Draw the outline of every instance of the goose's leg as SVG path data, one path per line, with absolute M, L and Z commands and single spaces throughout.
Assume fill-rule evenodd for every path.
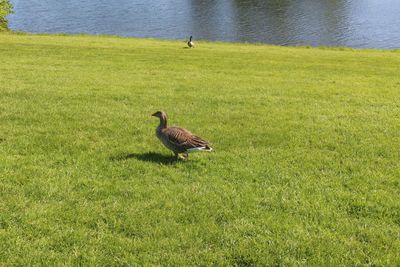
M 177 160 L 186 160 L 187 156 L 186 158 L 185 155 L 180 155 L 182 154 L 176 153 L 174 151 L 175 156 Z

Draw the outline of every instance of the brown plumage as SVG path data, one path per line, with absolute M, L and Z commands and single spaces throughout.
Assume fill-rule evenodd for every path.
M 156 130 L 156 135 L 164 145 L 168 148 L 173 151 L 177 158 L 179 158 L 179 154 L 184 154 L 184 159 L 188 159 L 188 153 L 196 151 L 211 151 L 212 149 L 207 141 L 198 136 L 193 134 L 189 131 L 183 128 L 177 127 L 167 127 L 167 117 L 165 112 L 159 111 L 151 115 L 160 118 L 160 123 Z

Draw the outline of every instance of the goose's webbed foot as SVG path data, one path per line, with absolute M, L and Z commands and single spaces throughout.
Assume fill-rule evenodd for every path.
M 177 160 L 181 160 L 186 161 L 188 158 L 188 153 L 184 153 L 182 154 L 178 153 L 174 153 Z

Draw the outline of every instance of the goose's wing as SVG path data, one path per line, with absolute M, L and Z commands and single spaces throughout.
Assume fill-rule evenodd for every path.
M 169 127 L 164 130 L 164 134 L 167 136 L 168 140 L 178 146 L 180 146 L 186 150 L 188 149 L 195 148 L 203 147 L 208 148 L 209 143 L 205 140 L 193 134 L 187 130 L 179 127 Z

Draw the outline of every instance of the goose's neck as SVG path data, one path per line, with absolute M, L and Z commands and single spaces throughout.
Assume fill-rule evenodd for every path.
M 192 36 L 190 36 L 190 38 L 189 42 L 193 41 L 192 40 Z
M 165 116 L 161 116 L 160 119 L 160 123 L 159 128 L 164 129 L 162 128 L 167 128 L 167 117 Z

